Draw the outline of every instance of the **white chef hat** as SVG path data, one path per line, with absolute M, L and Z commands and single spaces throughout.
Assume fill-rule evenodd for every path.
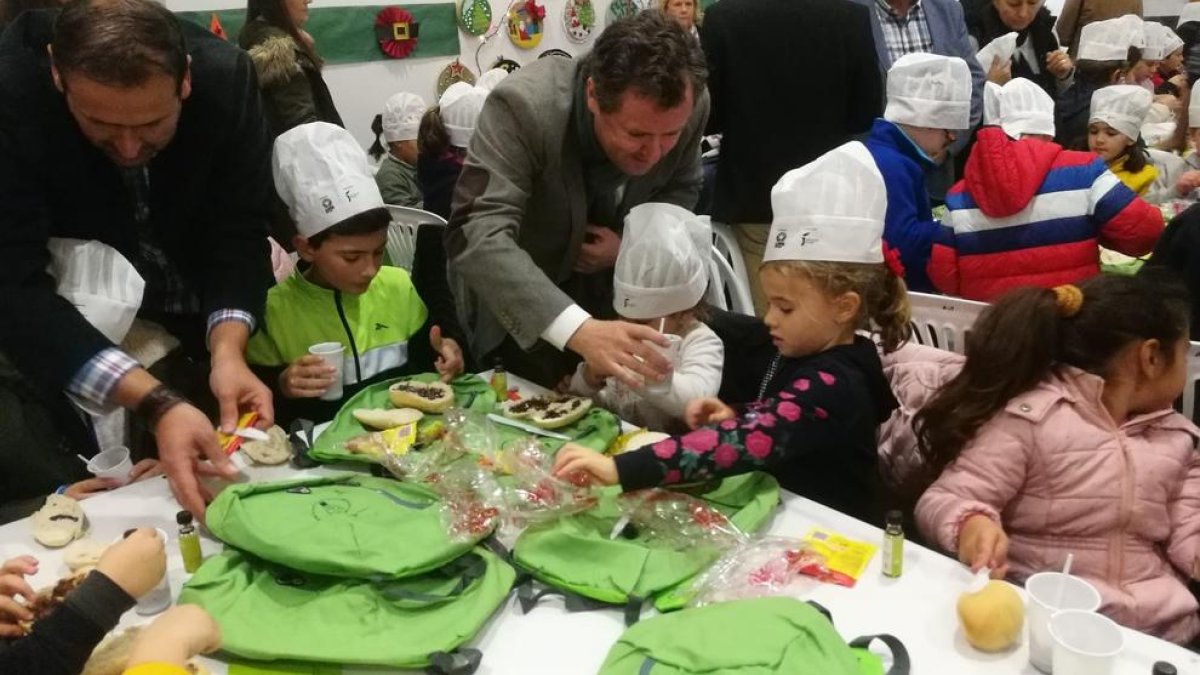
M 1150 61 L 1161 61 L 1173 52 L 1183 46 L 1184 42 L 1170 28 L 1153 21 L 1144 21 L 1145 41 L 1146 45 L 1143 50 L 1143 59 Z
M 390 143 L 417 139 L 420 121 L 427 107 L 426 103 L 423 98 L 415 94 L 407 92 L 400 92 L 395 94 L 385 102 L 382 118 L 383 135 L 386 142 Z
M 1189 127 L 1194 128 L 1200 127 L 1200 95 L 1191 97 L 1189 104 L 1188 114 L 1189 122 Z
M 986 81 L 984 86 L 983 103 L 983 118 L 982 123 L 986 126 L 992 126 L 999 125 L 1000 121 L 1000 99 L 1002 95 L 1002 86 L 990 81 Z
M 474 85 L 463 82 L 457 82 L 449 86 L 439 99 L 440 115 L 448 133 L 451 145 L 466 149 L 474 132 L 477 120 L 488 92 Z
M 287 206 L 300 234 L 310 238 L 347 219 L 372 209 L 384 207 L 384 203 L 369 166 L 366 153 L 349 132 L 338 126 L 323 122 L 314 122 L 295 127 L 279 136 L 275 142 L 273 156 L 273 176 L 277 192 Z
M 1114 85 L 1099 89 L 1092 95 L 1089 123 L 1099 121 L 1104 123 L 1133 140 L 1137 140 L 1154 96 L 1149 90 L 1137 85 Z
M 786 172 L 771 190 L 771 199 L 774 216 L 763 261 L 816 261 L 866 263 L 883 263 L 882 237 L 887 204 L 887 191 L 881 174 L 873 158 L 862 143 L 855 141 L 838 147 L 806 165 Z
M 1017 32 L 1011 32 L 994 39 L 976 53 L 976 58 L 985 72 L 991 68 L 995 59 L 999 58 L 1002 63 L 1007 63 L 1011 61 L 1015 53 L 1019 36 Z
M 1180 12 L 1176 28 L 1180 28 L 1185 24 L 1191 22 L 1200 21 L 1200 2 L 1189 2 L 1183 6 Z
M 935 129 L 958 130 L 969 128 L 972 85 L 970 71 L 965 61 L 959 58 L 920 53 L 904 55 L 894 63 L 887 75 L 887 104 L 883 118 L 891 122 Z
M 1124 61 L 1128 56 L 1129 47 L 1145 48 L 1146 44 L 1145 39 L 1145 32 L 1142 19 L 1135 15 L 1129 14 L 1117 18 L 1090 23 L 1084 26 L 1080 34 L 1078 53 L 1078 59 L 1096 61 Z
M 57 294 L 71 302 L 85 319 L 115 344 L 121 344 L 129 330 L 142 304 L 145 282 L 130 262 L 117 250 L 99 241 L 51 237 L 46 242 L 52 260 L 47 271 L 57 280 Z
M 1008 136 L 1018 140 L 1022 134 L 1055 136 L 1055 104 L 1053 99 L 1039 86 L 1024 78 L 1014 78 L 998 89 L 998 117 L 997 122 Z
M 621 244 L 614 270 L 614 309 L 623 317 L 638 320 L 652 319 L 691 309 L 703 298 L 708 282 L 708 263 L 712 245 L 712 232 L 708 221 L 679 206 L 665 203 L 645 203 L 631 209 L 626 218 Z
M 496 86 L 511 73 L 503 68 L 494 68 L 482 74 L 476 82 L 476 86 L 489 92 L 495 89 Z

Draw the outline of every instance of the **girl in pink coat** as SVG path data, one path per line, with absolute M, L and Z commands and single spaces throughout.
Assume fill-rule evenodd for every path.
M 1033 573 L 1061 568 L 1068 553 L 1075 554 L 1072 571 L 1096 587 L 1102 598 L 1101 612 L 1124 625 L 1176 642 L 1185 644 L 1200 634 L 1197 602 L 1185 585 L 1200 572 L 1200 461 L 1195 446 L 1200 430 L 1170 407 L 1185 385 L 1190 309 L 1185 291 L 1172 281 L 1143 274 L 1137 277 L 1101 276 L 1076 286 L 1014 290 L 982 314 L 969 338 L 964 368 L 914 419 L 923 460 L 932 477 L 941 474 L 920 499 L 915 514 L 922 533 L 975 570 L 990 566 L 993 575 L 1020 582 Z

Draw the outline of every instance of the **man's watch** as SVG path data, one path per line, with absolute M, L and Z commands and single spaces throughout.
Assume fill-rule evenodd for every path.
M 188 402 L 185 397 L 165 384 L 160 383 L 144 396 L 135 409 L 135 414 L 142 418 L 150 428 L 155 427 L 164 414 L 179 404 Z

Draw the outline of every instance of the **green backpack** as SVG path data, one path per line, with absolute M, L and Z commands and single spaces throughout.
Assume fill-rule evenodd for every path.
M 678 550 L 654 544 L 641 535 L 610 537 L 621 515 L 617 499 L 621 491 L 614 487 L 601 493 L 598 506 L 585 512 L 530 527 L 518 538 L 511 553 L 512 563 L 552 589 L 536 593 L 528 582 L 519 586 L 518 595 L 523 609 L 528 612 L 543 595 L 558 593 L 567 597 L 567 610 L 586 610 L 608 605 L 625 605 L 627 625 L 636 622 L 646 600 L 652 600 L 661 612 L 683 607 L 691 597 L 690 580 L 718 559 L 721 551 L 696 549 Z M 719 486 L 701 496 L 727 516 L 742 532 L 751 533 L 765 525 L 779 502 L 779 485 L 769 474 L 756 472 L 724 479 Z
M 211 614 L 222 628 L 222 650 L 236 656 L 263 661 L 279 660 L 415 668 L 433 666 L 441 673 L 472 672 L 479 660 L 479 653 L 460 649 L 504 603 L 515 579 L 515 571 L 487 549 L 479 548 L 432 572 L 406 579 L 376 581 L 307 575 L 230 550 L 208 559 L 184 586 L 178 602 L 198 604 Z
M 833 627 L 827 615 L 814 605 L 786 597 L 768 597 L 725 602 L 654 617 L 627 629 L 610 651 L 598 675 L 771 675 L 884 675 L 882 660 L 866 648 L 876 638 L 892 649 L 893 665 L 887 675 L 907 675 L 910 670 L 909 656 L 901 643 L 892 636 L 871 636 L 857 639 L 848 645 Z
M 221 541 L 255 556 L 303 572 L 354 578 L 401 578 L 437 569 L 474 548 L 475 541 L 457 542 L 450 539 L 435 493 L 420 485 L 358 474 L 344 474 L 336 476 L 298 479 L 267 483 L 234 484 L 224 489 L 206 510 L 207 528 Z

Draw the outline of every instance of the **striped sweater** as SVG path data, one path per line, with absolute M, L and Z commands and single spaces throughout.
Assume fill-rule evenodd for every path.
M 1164 226 L 1161 212 L 1135 195 L 1092 153 L 1066 151 L 1052 142 L 1030 139 L 1012 141 L 997 127 L 981 129 L 961 181 L 947 194 L 948 216 L 936 234 L 928 268 L 929 277 L 940 292 L 986 302 L 1015 287 L 1031 285 L 1045 287 L 1077 282 L 1099 274 L 1098 244 L 1134 257 L 1150 253 Z

